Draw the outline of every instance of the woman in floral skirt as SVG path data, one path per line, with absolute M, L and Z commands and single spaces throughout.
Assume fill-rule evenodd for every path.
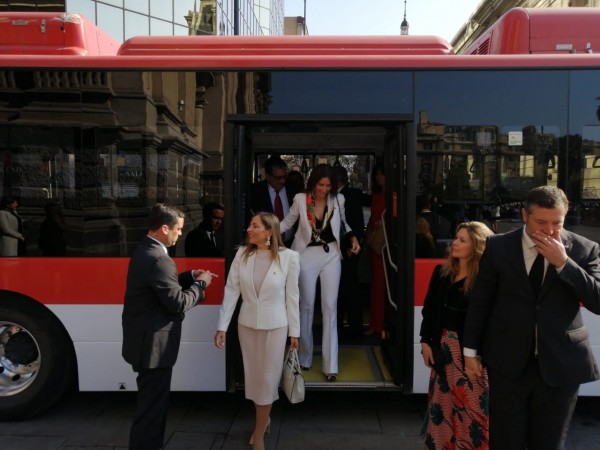
M 468 303 L 468 295 L 473 286 L 478 271 L 480 259 L 484 250 L 487 237 L 494 233 L 482 222 L 466 222 L 459 225 L 447 259 L 443 264 L 437 266 L 434 270 L 422 311 L 423 318 L 420 330 L 422 354 L 425 365 L 431 368 L 428 396 L 428 404 L 422 435 L 425 440 L 425 447 L 430 450 L 451 448 L 462 449 L 489 449 L 489 386 L 485 370 L 482 377 L 470 382 L 464 370 L 461 341 Z

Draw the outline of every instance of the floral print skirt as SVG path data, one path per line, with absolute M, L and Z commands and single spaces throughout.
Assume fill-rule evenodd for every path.
M 468 379 L 463 369 L 462 352 L 457 333 L 453 331 L 443 330 L 441 341 L 441 349 L 445 370 L 441 376 L 432 369 L 430 378 L 428 396 L 428 406 L 422 432 L 427 450 L 454 450 L 489 449 L 489 388 L 487 372 L 484 368 L 483 376 L 472 383 Z

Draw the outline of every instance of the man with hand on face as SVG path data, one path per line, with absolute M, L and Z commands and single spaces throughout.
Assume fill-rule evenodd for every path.
M 163 447 L 169 399 L 172 370 L 178 355 L 184 313 L 199 303 L 204 297 L 205 290 L 216 275 L 200 269 L 183 272 L 178 275 L 175 263 L 168 255 L 167 248 L 176 244 L 184 224 L 184 214 L 176 208 L 163 204 L 157 204 L 151 209 L 148 219 L 148 233 L 139 243 L 130 259 L 122 317 L 123 336 L 122 355 L 137 374 L 137 407 L 130 433 L 129 449 L 134 450 L 157 450 Z
M 600 374 L 589 343 L 589 333 L 582 321 L 581 305 L 596 314 L 600 314 L 600 252 L 598 244 L 563 228 L 569 202 L 563 191 L 553 186 L 542 186 L 533 189 L 528 193 L 522 213 L 525 228 L 490 237 L 480 263 L 479 273 L 470 298 L 463 339 L 466 372 L 471 382 L 476 382 L 481 375 L 482 362 L 487 365 L 490 385 L 490 450 L 562 450 L 578 394 L 579 384 L 599 380 Z

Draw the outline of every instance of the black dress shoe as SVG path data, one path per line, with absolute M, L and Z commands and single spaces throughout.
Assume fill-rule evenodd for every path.
M 337 379 L 337 375 L 335 374 L 325 374 L 326 380 L 329 382 L 335 382 Z
M 301 370 L 305 371 L 309 371 L 310 369 L 310 367 L 308 367 L 300 366 Z

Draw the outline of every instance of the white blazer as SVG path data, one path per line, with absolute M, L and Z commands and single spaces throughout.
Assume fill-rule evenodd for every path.
M 253 275 L 255 258 L 255 252 L 249 255 L 245 262 L 242 258 L 246 247 L 240 247 L 237 252 L 230 268 L 225 288 L 223 301 L 221 306 L 217 330 L 227 331 L 230 322 L 238 300 L 241 294 L 242 302 L 238 323 L 249 328 L 267 330 L 288 326 L 288 335 L 292 337 L 299 337 L 300 333 L 299 314 L 299 254 L 291 249 L 284 249 L 279 252 L 279 262 L 273 261 L 265 277 L 259 293 L 255 292 Z
M 293 203 L 288 214 L 284 218 L 280 225 L 280 229 L 282 233 L 292 228 L 299 218 L 299 223 L 292 245 L 292 249 L 300 253 L 304 252 L 312 237 L 312 228 L 308 220 L 306 201 L 306 193 L 300 193 L 294 196 Z M 328 196 L 328 210 L 334 209 L 330 218 L 330 222 L 333 234 L 338 244 L 338 251 L 341 258 L 342 256 L 340 246 L 340 229 L 341 221 L 345 223 L 346 232 L 352 231 L 345 219 L 345 196 L 336 193 L 336 197 Z

